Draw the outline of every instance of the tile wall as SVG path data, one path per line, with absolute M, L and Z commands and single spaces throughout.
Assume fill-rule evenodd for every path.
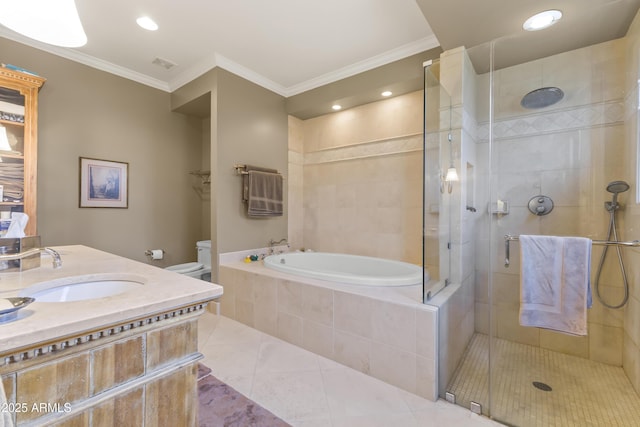
M 292 249 L 298 249 L 304 247 L 303 230 L 304 219 L 303 204 L 303 196 L 304 176 L 303 172 L 304 162 L 303 148 L 304 136 L 304 121 L 289 115 L 288 120 L 288 181 L 287 185 L 288 193 L 288 241 Z
M 619 218 L 624 239 L 634 239 L 640 212 L 634 203 L 637 138 L 637 104 L 640 25 L 637 18 L 627 37 L 497 71 L 495 79 L 496 107 L 495 142 L 493 156 L 488 156 L 488 75 L 475 75 L 464 52 L 453 51 L 441 74 L 453 96 L 454 137 L 459 141 L 456 168 L 465 174 L 467 163 L 475 164 L 473 182 L 473 187 L 461 187 L 456 214 L 454 236 L 458 243 L 459 270 L 454 271 L 462 284 L 449 301 L 454 305 L 440 307 L 450 328 L 489 333 L 488 267 L 494 282 L 493 317 L 496 336 L 619 366 L 623 364 L 636 389 L 640 390 L 640 294 L 636 285 L 640 277 L 639 250 L 626 251 L 632 296 L 626 310 L 609 310 L 594 300 L 594 306 L 589 312 L 589 337 L 572 337 L 544 330 L 520 327 L 518 320 L 519 288 L 519 258 L 512 256 L 510 269 L 504 268 L 504 245 L 494 243 L 493 266 L 488 263 L 489 241 L 502 241 L 504 234 L 535 234 L 578 235 L 600 240 L 606 237 L 608 215 L 602 205 L 611 195 L 605 191 L 607 182 L 624 178 L 633 188 L 621 198 L 627 209 Z M 289 168 L 299 177 L 290 188 L 290 239 L 294 245 L 318 250 L 379 256 L 421 263 L 422 117 L 422 91 L 309 120 L 289 119 Z M 541 111 L 525 111 L 518 103 L 525 93 L 541 86 L 559 86 L 565 91 L 565 99 L 555 106 Z M 613 301 L 621 297 L 621 278 L 610 254 L 601 277 L 602 293 Z M 544 217 L 532 216 L 526 207 L 529 199 L 537 194 L 549 195 L 555 202 L 554 213 Z M 509 215 L 491 216 L 487 213 L 490 178 L 494 197 L 509 202 Z M 467 341 L 440 343 L 450 349 L 443 354 L 458 354 Z M 491 158 L 496 175 L 483 177 L 478 171 L 487 170 Z M 469 199 L 476 203 L 477 216 L 463 209 Z M 592 277 L 602 249 L 594 247 Z M 495 220 L 492 235 L 487 235 L 489 219 Z M 441 331 L 441 336 L 450 337 L 459 335 Z M 461 100 L 466 89 L 466 102 Z
M 302 186 L 293 189 L 297 198 L 289 208 L 302 213 L 302 222 L 290 223 L 290 233 L 303 247 L 323 251 L 375 256 L 422 264 L 422 91 L 420 91 L 303 121 L 290 119 L 290 151 L 289 167 L 297 173 L 302 172 Z
M 484 210 L 481 206 L 479 175 L 480 168 L 478 155 L 477 126 L 475 119 L 475 74 L 469 58 L 464 48 L 458 48 L 442 53 L 440 61 L 440 83 L 450 97 L 451 108 L 449 112 L 442 110 L 440 129 L 449 127 L 452 139 L 452 159 L 461 180 L 454 183 L 451 193 L 441 194 L 440 235 L 441 272 L 446 270 L 445 262 L 449 265 L 449 279 L 452 284 L 431 302 L 439 306 L 439 372 L 440 392 L 442 396 L 475 330 L 474 298 L 476 275 L 476 248 L 478 225 Z M 447 141 L 441 139 L 441 146 L 448 157 Z M 449 167 L 445 159 L 441 161 L 443 169 Z M 450 230 L 450 235 L 446 236 L 445 230 Z M 450 242 L 450 251 L 445 247 Z M 442 255 L 448 253 L 448 258 Z
M 437 349 L 436 345 L 437 311 L 434 307 L 421 304 L 415 298 L 399 297 L 406 301 L 400 302 L 366 295 L 366 290 L 351 291 L 316 285 L 314 280 L 293 280 L 256 263 L 248 264 L 236 263 L 220 266 L 220 284 L 224 286 L 225 293 L 221 300 L 222 314 L 254 328 L 328 358 L 430 400 L 436 400 L 436 367 Z

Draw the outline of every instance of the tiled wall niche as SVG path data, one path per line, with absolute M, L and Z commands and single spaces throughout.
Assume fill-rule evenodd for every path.
M 348 291 L 348 286 L 343 290 L 334 286 L 324 287 L 318 280 L 297 278 L 270 270 L 258 264 L 234 263 L 220 266 L 220 283 L 226 291 L 221 299 L 221 313 L 254 328 L 328 358 L 420 396 L 433 400 L 437 399 L 436 380 L 437 348 L 436 344 L 437 308 L 418 303 L 418 298 L 410 298 L 400 295 L 395 296 L 403 301 L 386 301 L 376 297 Z

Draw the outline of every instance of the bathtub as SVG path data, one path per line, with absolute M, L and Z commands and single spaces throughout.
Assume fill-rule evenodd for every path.
M 268 256 L 264 260 L 265 266 L 271 269 L 299 276 L 314 278 L 339 283 L 368 286 L 382 287 L 397 286 L 408 286 L 421 284 L 423 276 L 423 267 L 408 263 L 372 257 L 334 253 L 310 252 L 293 252 Z

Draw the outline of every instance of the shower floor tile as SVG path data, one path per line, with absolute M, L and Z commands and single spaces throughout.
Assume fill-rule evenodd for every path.
M 640 399 L 621 368 L 595 362 L 589 360 L 523 344 L 497 339 L 493 351 L 495 376 L 493 385 L 495 392 L 491 416 L 498 421 L 519 427 L 576 426 L 640 426 Z M 489 409 L 488 375 L 489 336 L 481 334 L 475 334 L 469 344 L 461 362 L 447 390 L 456 395 L 456 403 L 468 409 L 471 401 L 482 404 L 483 414 Z M 545 391 L 548 385 L 552 391 Z M 534 386 L 533 382 L 542 383 Z

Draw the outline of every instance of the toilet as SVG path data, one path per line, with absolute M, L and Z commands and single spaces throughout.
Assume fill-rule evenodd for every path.
M 211 281 L 211 240 L 206 240 L 204 241 L 198 241 L 196 246 L 197 250 L 197 262 L 192 262 L 170 266 L 164 269 L 206 281 Z

